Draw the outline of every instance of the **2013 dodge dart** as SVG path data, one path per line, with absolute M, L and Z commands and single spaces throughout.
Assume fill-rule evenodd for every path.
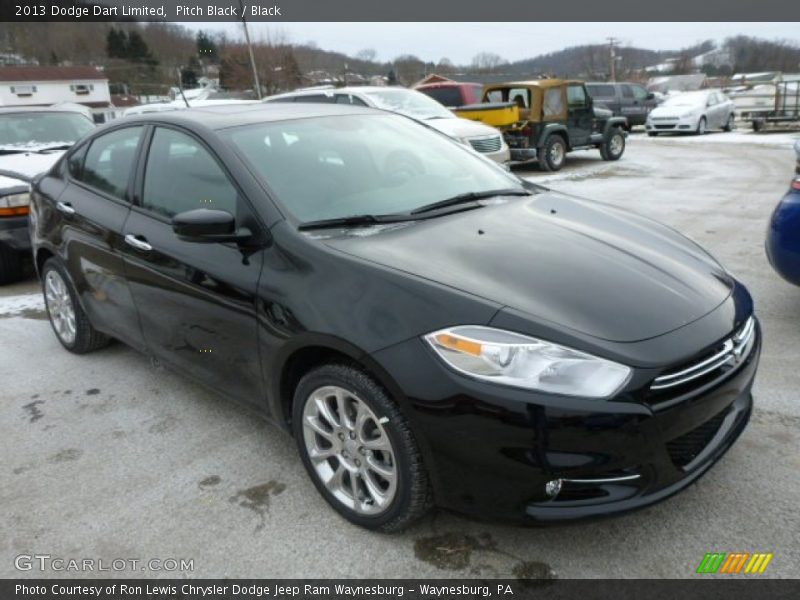
M 627 211 L 546 190 L 525 181 L 430 128 L 399 115 L 347 105 L 275 104 L 157 113 L 115 122 L 79 141 L 32 189 L 31 231 L 36 263 L 55 336 L 68 351 L 85 354 L 117 339 L 233 399 L 249 404 L 294 437 L 303 463 L 320 494 L 349 521 L 388 532 L 408 525 L 435 505 L 483 517 L 541 522 L 604 516 L 648 506 L 688 486 L 710 468 L 736 440 L 749 419 L 761 336 L 749 292 L 704 250 L 671 229 Z

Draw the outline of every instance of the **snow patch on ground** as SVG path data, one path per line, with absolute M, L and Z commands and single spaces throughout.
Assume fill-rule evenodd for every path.
M 795 132 L 779 131 L 772 132 L 768 131 L 758 133 L 747 130 L 735 130 L 731 132 L 711 132 L 704 135 L 665 134 L 654 137 L 639 134 L 635 135 L 634 140 L 652 143 L 673 142 L 694 144 L 717 143 L 734 144 L 743 143 L 757 145 L 765 145 L 791 148 L 796 140 L 800 138 L 800 131 Z
M 34 312 L 41 312 L 45 310 L 44 297 L 40 294 L 30 294 L 2 297 L 0 297 L 0 317 L 24 316 Z

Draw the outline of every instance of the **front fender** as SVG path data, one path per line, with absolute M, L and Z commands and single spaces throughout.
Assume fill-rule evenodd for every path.
M 626 117 L 617 116 L 619 117 L 610 117 L 606 122 L 603 129 L 603 135 L 604 139 L 608 138 L 613 130 L 617 128 L 623 128 L 623 134 L 627 136 L 625 129 L 629 125 Z

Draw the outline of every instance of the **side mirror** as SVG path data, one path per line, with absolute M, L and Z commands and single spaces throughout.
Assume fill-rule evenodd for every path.
M 175 234 L 184 241 L 205 243 L 226 242 L 240 242 L 252 237 L 251 232 L 247 228 L 236 229 L 235 217 L 227 211 L 208 209 L 195 209 L 175 215 L 172 219 L 172 227 Z
M 646 100 L 651 100 L 655 99 L 655 94 L 651 92 L 648 92 L 646 96 Z

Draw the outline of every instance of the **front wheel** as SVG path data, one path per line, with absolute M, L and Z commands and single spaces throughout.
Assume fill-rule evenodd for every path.
M 622 156 L 625 150 L 625 136 L 619 128 L 616 128 L 607 139 L 600 147 L 601 158 L 606 161 L 616 161 Z
M 539 160 L 539 164 L 544 171 L 559 171 L 564 165 L 567 149 L 565 141 L 560 135 L 555 134 L 548 137 L 540 151 L 541 153 Z
M 77 300 L 77 295 L 68 276 L 64 267 L 56 258 L 51 258 L 45 262 L 42 271 L 42 284 L 46 308 L 51 325 L 60 343 L 69 351 L 78 354 L 87 353 L 107 345 L 111 341 L 108 337 L 94 329 Z
M 702 116 L 698 123 L 696 130 L 696 134 L 699 135 L 703 135 L 706 133 L 707 123 L 706 118 Z
M 301 379 L 294 393 L 293 416 L 294 436 L 305 467 L 318 490 L 331 506 L 351 522 L 365 528 L 387 532 L 401 530 L 423 516 L 430 506 L 430 487 L 417 444 L 406 419 L 384 389 L 363 371 L 349 365 L 329 364 L 314 368 Z

